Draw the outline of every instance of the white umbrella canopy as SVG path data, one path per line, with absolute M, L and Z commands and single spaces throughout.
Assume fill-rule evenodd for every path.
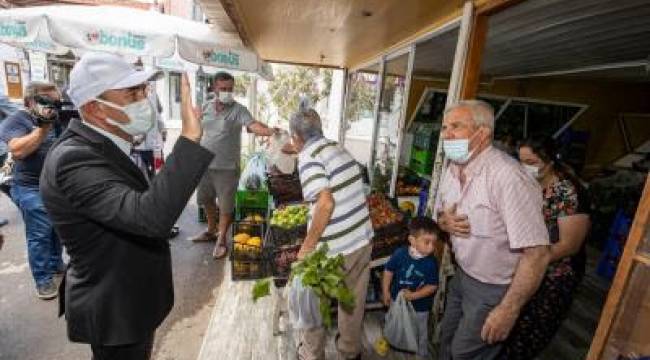
M 205 24 L 155 12 L 122 7 L 106 6 L 57 5 L 26 8 L 14 8 L 0 12 L 0 42 L 23 48 L 57 54 L 62 54 L 70 50 L 93 51 L 104 51 L 129 56 L 152 56 L 160 58 L 173 57 L 176 53 L 182 59 L 192 63 L 244 71 L 257 72 L 266 77 L 272 77 L 269 67 L 253 52 L 237 44 Z

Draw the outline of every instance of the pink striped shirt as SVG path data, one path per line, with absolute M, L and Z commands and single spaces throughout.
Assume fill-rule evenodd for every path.
M 505 153 L 493 147 L 489 147 L 469 162 L 463 171 L 466 177 L 465 184 L 461 188 L 460 175 L 461 169 L 458 165 L 451 163 L 444 174 L 435 208 L 435 215 L 442 208 L 457 204 L 457 214 L 467 214 L 470 225 L 470 238 L 450 237 L 456 261 L 465 273 L 482 282 L 493 284 L 507 284 L 511 282 L 523 248 L 544 245 L 549 245 L 549 237 L 542 213 L 542 190 L 536 181 L 524 171 L 517 161 Z

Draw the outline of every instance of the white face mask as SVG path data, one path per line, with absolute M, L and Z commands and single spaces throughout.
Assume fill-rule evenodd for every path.
M 229 104 L 233 102 L 234 100 L 233 92 L 231 92 L 219 91 L 218 96 L 219 101 L 224 104 Z
M 474 151 L 470 152 L 469 149 L 469 144 L 471 140 L 475 137 L 478 132 L 478 129 L 469 139 L 465 139 L 443 140 L 443 150 L 447 158 L 453 162 L 459 164 L 465 164 L 471 157 Z
M 409 246 L 409 255 L 412 257 L 416 260 L 422 259 L 423 258 L 427 256 L 423 254 L 418 251 L 413 245 Z
M 526 172 L 536 179 L 538 179 L 538 181 L 541 177 L 541 173 L 540 168 L 535 166 L 526 164 L 522 164 Z
M 150 101 L 146 98 L 136 102 L 123 106 L 118 105 L 101 99 L 96 98 L 95 100 L 112 108 L 120 110 L 126 114 L 130 121 L 126 124 L 116 121 L 110 118 L 106 119 L 109 123 L 118 127 L 131 136 L 143 135 L 153 128 L 155 121 L 155 111 Z

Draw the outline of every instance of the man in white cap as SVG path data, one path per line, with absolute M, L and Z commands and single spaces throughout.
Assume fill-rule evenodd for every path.
M 173 307 L 173 291 L 170 250 L 167 237 L 214 155 L 199 144 L 202 134 L 200 122 L 192 110 L 187 75 L 182 78 L 182 128 L 180 136 L 161 171 L 149 184 L 142 173 L 129 158 L 132 138 L 146 133 L 153 125 L 155 110 L 145 94 L 146 83 L 160 76 L 157 71 L 139 71 L 118 56 L 104 53 L 88 53 L 75 65 L 70 75 L 69 97 L 79 109 L 82 121 L 72 120 L 68 129 L 47 156 L 40 184 L 44 202 L 54 225 L 70 257 L 69 267 L 60 292 L 67 323 L 68 336 L 71 341 L 90 344 L 94 360 L 119 359 L 150 359 L 155 331 Z

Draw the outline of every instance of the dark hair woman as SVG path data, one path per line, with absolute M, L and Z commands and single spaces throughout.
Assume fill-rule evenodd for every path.
M 562 161 L 557 148 L 551 139 L 530 139 L 521 143 L 518 148 L 520 162 L 530 174 L 538 180 L 542 188 L 544 201 L 543 212 L 551 243 L 552 258 L 543 280 L 538 290 L 523 309 L 517 322 L 505 344 L 502 357 L 509 360 L 526 359 L 533 359 L 549 344 L 568 312 L 573 298 L 573 294 L 585 271 L 585 260 L 584 243 L 590 227 L 587 203 L 583 188 L 571 169 Z

